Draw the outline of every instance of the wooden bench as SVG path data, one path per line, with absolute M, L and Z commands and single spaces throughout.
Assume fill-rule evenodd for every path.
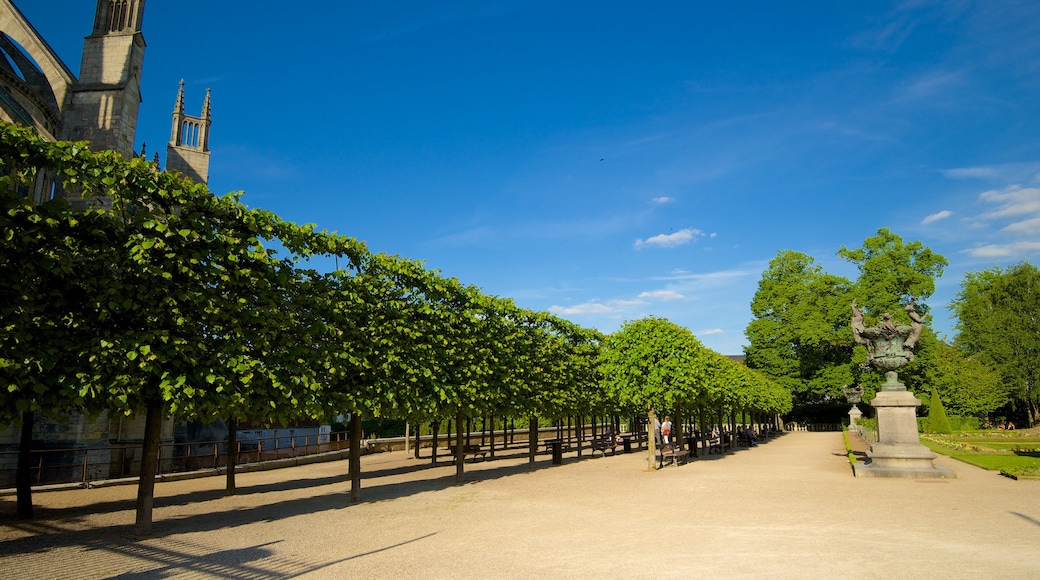
M 482 449 L 480 445 L 469 444 L 471 445 L 463 445 L 463 456 L 471 456 L 473 457 L 480 456 L 482 460 L 486 459 L 487 451 Z M 453 445 L 449 450 L 452 456 L 455 457 L 458 449 Z
M 612 454 L 616 454 L 617 443 L 614 437 L 608 436 L 595 437 L 591 442 L 592 456 L 597 451 L 601 452 L 605 458 L 605 451 L 609 449 Z
M 659 461 L 662 468 L 666 459 L 677 466 L 685 464 L 688 458 L 689 451 L 681 447 L 677 448 L 672 444 L 664 444 L 660 449 Z
M 708 439 L 708 454 L 717 453 L 721 454 L 724 453 L 723 442 L 721 437 L 714 437 Z

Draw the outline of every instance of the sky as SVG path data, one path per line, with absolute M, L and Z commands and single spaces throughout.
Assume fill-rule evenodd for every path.
M 651 2 L 506 0 L 284 3 L 268 0 L 150 1 L 144 17 L 145 57 L 137 144 L 164 156 L 178 84 L 184 79 L 186 112 L 199 115 L 207 87 L 212 90 L 210 190 L 218 194 L 242 190 L 246 205 L 363 240 L 371 250 L 425 261 L 427 267 L 530 309 L 546 311 L 607 333 L 646 315 L 665 317 L 689 329 L 707 346 L 723 354 L 741 354 L 754 293 L 768 262 L 784 249 L 809 254 L 824 271 L 854 279 L 858 271 L 836 255 L 839 247 L 858 248 L 882 227 L 947 257 L 949 264 L 927 303 L 939 336 L 953 339 L 955 321 L 948 308 L 966 273 L 1040 258 L 1040 3 L 1032 0 L 733 3 L 675 0 Z M 83 37 L 91 32 L 94 4 L 88 0 L 14 0 L 73 73 L 78 73 Z

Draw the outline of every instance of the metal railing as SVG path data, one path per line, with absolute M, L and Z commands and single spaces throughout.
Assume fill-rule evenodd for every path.
M 30 473 L 33 486 L 68 484 L 80 484 L 86 486 L 94 482 L 139 477 L 143 451 L 143 444 L 118 444 L 31 450 Z M 349 444 L 345 433 L 317 434 L 244 439 L 237 442 L 238 457 L 237 466 L 278 459 L 291 458 L 347 449 Z M 216 470 L 227 466 L 228 457 L 226 440 L 184 443 L 164 442 L 159 447 L 158 470 L 159 475 L 204 470 Z M 14 487 L 18 451 L 0 451 L 0 489 Z
M 808 423 L 788 422 L 784 424 L 784 429 L 787 431 L 822 431 L 826 432 L 835 431 L 842 431 L 842 423 Z

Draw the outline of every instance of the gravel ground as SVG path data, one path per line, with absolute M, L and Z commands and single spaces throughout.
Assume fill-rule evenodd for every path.
M 569 453 L 560 467 L 542 454 L 532 470 L 521 453 L 466 465 L 468 482 L 456 485 L 454 466 L 415 460 L 400 452 L 364 456 L 362 502 L 350 506 L 345 461 L 239 475 L 237 497 L 224 498 L 222 477 L 158 483 L 153 535 L 142 540 L 133 536 L 135 486 L 37 493 L 35 521 L 14 520 L 14 497 L 0 500 L 0 578 L 460 578 L 694 578 L 707 576 L 793 578 L 840 576 L 855 578 L 976 578 L 984 576 L 1040 577 L 1040 481 L 1015 481 L 940 456 L 937 462 L 957 472 L 957 480 L 854 479 L 840 433 L 789 433 L 755 447 L 647 472 L 645 453 L 580 459 Z

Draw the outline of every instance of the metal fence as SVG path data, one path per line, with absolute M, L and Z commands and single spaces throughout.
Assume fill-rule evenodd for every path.
M 788 422 L 784 424 L 784 429 L 787 431 L 823 431 L 827 432 L 832 431 L 841 431 L 843 426 L 839 423 L 808 423 Z
M 80 483 L 85 486 L 92 482 L 139 477 L 144 445 L 140 444 L 102 445 L 31 450 L 30 472 L 33 486 Z M 345 433 L 317 434 L 245 439 L 237 441 L 238 457 L 237 466 L 271 460 L 297 457 L 345 449 L 350 446 Z M 165 474 L 224 468 L 228 462 L 227 444 L 224 440 L 184 443 L 164 442 L 159 447 L 158 474 Z M 18 450 L 0 451 L 0 488 L 13 488 L 15 484 Z

